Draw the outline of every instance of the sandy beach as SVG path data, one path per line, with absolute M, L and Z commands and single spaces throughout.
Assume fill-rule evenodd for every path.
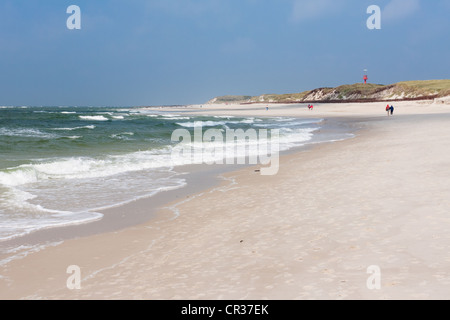
M 279 173 L 273 176 L 263 176 L 256 172 L 260 167 L 248 167 L 223 174 L 217 184 L 162 204 L 151 220 L 127 228 L 50 243 L 46 248 L 0 266 L 0 299 L 337 299 L 448 299 L 450 295 L 450 197 L 450 125 L 450 109 L 448 104 L 436 104 L 431 101 L 395 103 L 394 117 L 385 116 L 384 103 L 352 104 L 317 104 L 312 112 L 299 105 L 259 105 L 209 105 L 174 108 L 173 112 L 209 115 L 311 117 L 344 123 L 356 130 L 355 137 L 347 140 L 321 144 L 281 157 Z M 129 215 L 136 211 L 153 210 L 150 199 L 143 199 L 131 204 L 111 209 L 105 213 Z M 69 276 L 66 271 L 71 264 L 81 268 L 81 290 L 69 290 L 65 284 Z M 367 287 L 369 266 L 378 266 L 381 272 L 381 288 L 372 290 Z

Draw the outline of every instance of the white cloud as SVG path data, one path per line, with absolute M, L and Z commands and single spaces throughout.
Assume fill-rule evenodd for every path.
M 404 19 L 413 15 L 420 10 L 420 0 L 393 0 L 387 4 L 382 13 L 382 19 L 385 21 L 391 21 L 400 20 Z

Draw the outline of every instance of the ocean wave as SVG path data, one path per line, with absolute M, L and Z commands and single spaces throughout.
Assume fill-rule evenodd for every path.
M 109 121 L 109 119 L 101 115 L 99 116 L 80 116 L 78 117 L 82 120 L 95 121 Z
M 197 127 L 195 126 L 199 124 L 203 127 L 208 127 L 221 126 L 226 124 L 226 122 L 224 121 L 198 121 L 194 122 L 185 122 L 181 123 L 177 122 L 176 124 L 183 127 L 192 128 Z
M 134 133 L 132 132 L 125 132 L 117 134 L 112 134 L 110 137 L 110 138 L 122 140 L 132 140 L 128 137 L 130 136 L 134 136 Z
M 77 179 L 106 177 L 127 172 L 137 171 L 154 168 L 170 167 L 170 148 L 161 150 L 145 151 L 141 151 L 124 155 L 110 156 L 103 159 L 87 158 L 69 158 L 31 164 L 22 165 L 4 170 L 0 174 L 0 184 L 7 186 L 16 186 L 28 184 L 46 180 Z
M 246 124 L 252 124 L 256 121 L 255 120 L 254 118 L 248 118 L 250 119 L 246 119 L 241 121 L 236 122 L 232 121 L 233 122 L 227 122 L 230 123 L 237 124 L 241 123 Z
M 48 180 L 75 179 L 105 177 L 127 172 L 189 164 L 189 159 L 172 159 L 170 154 L 176 144 L 163 146 L 158 149 L 134 152 L 122 155 L 107 155 L 100 158 L 84 157 L 77 157 L 52 159 L 26 164 L 0 171 L 0 184 L 8 186 L 15 186 Z M 303 143 L 311 139 L 313 132 L 318 128 L 298 128 L 294 126 L 281 127 L 279 142 L 281 150 L 285 150 Z M 224 121 L 201 121 L 202 127 L 226 126 L 226 124 L 253 124 L 256 118 L 247 118 L 242 120 Z M 135 135 L 131 130 L 118 133 L 109 135 L 112 139 L 126 140 Z M 48 136 L 47 134 L 34 130 L 22 129 L 22 131 L 7 134 L 18 134 L 32 136 Z M 94 129 L 95 125 L 70 128 L 60 128 L 54 129 L 71 131 L 81 129 Z M 216 141 L 209 144 L 205 142 L 204 146 L 225 147 L 225 142 Z M 67 136 L 63 137 L 55 135 L 51 137 L 70 139 L 81 139 L 82 135 Z M 181 122 L 177 125 L 185 127 L 194 127 L 196 122 Z M 250 141 L 249 145 L 267 143 L 260 139 L 256 141 Z M 5 129 L 0 129 L 0 134 L 4 133 Z
M 180 126 L 190 128 L 194 128 L 198 122 L 199 123 L 200 123 L 202 127 L 207 127 L 224 126 L 228 124 L 252 124 L 256 121 L 255 120 L 254 118 L 248 118 L 243 120 L 237 121 L 205 121 L 185 122 L 177 122 L 176 124 Z
M 44 228 L 55 227 L 59 227 L 90 222 L 103 218 L 102 214 L 94 212 L 72 212 L 61 210 L 54 210 L 45 208 L 39 204 L 34 204 L 30 202 L 37 197 L 30 193 L 11 186 L 7 191 L 0 194 L 1 203 L 0 204 L 0 240 L 6 240 L 16 238 Z M 5 210 L 13 213 L 4 214 Z
M 72 131 L 77 130 L 88 129 L 92 130 L 96 128 L 96 126 L 94 125 L 90 125 L 86 126 L 79 127 L 67 128 L 55 128 L 51 130 L 62 131 Z
M 224 119 L 228 119 L 235 118 L 235 116 L 212 116 L 215 118 L 222 119 L 220 118 Z
M 98 212 L 105 209 L 121 205 L 140 199 L 149 197 L 163 191 L 177 189 L 186 185 L 186 181 L 181 178 L 177 178 L 178 174 L 168 170 L 156 171 L 143 173 L 138 173 L 133 176 L 125 175 L 117 176 L 107 185 L 97 179 L 85 180 L 81 189 L 78 181 L 65 181 L 57 182 L 53 181 L 43 189 L 31 186 L 9 187 L 7 192 L 0 192 L 0 231 L 0 241 L 17 237 L 42 229 L 88 223 L 100 219 L 104 216 Z M 65 201 L 59 201 L 65 197 Z M 71 197 L 66 196 L 71 193 Z M 25 188 L 27 191 L 20 190 Z
M 27 128 L 12 129 L 4 128 L 0 128 L 0 136 L 18 137 L 37 138 L 46 138 L 50 139 L 57 138 L 60 137 L 54 134 L 43 132 L 37 129 Z
M 81 179 L 106 177 L 124 173 L 159 168 L 170 167 L 192 163 L 192 159 L 172 157 L 172 153 L 173 147 L 167 146 L 163 148 L 147 151 L 140 151 L 123 155 L 109 156 L 100 159 L 85 157 L 87 158 L 68 158 L 55 160 L 41 161 L 39 163 L 27 164 L 4 170 L 0 174 L 0 184 L 7 186 L 18 186 L 48 180 Z M 313 129 L 300 129 L 295 132 L 281 134 L 277 142 L 280 144 L 280 150 L 286 150 L 311 139 L 312 135 Z M 225 141 L 203 142 L 202 149 L 197 151 L 209 154 L 211 148 L 226 148 L 244 144 L 250 146 L 267 144 L 270 142 L 263 139 L 247 142 L 247 140 L 234 142 L 230 144 Z M 128 132 L 123 132 L 122 137 L 130 136 L 134 133 Z M 216 160 L 220 160 L 221 155 L 219 154 Z M 223 157 L 228 153 L 225 151 Z

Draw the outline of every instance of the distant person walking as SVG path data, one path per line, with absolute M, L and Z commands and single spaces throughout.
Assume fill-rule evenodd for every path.
M 390 108 L 390 112 L 391 116 L 392 116 L 394 112 L 394 108 L 391 104 Z
M 311 112 L 313 109 L 313 105 L 308 104 L 308 108 Z
M 387 105 L 385 110 L 386 110 L 388 117 L 390 114 L 390 110 L 391 110 L 389 105 Z

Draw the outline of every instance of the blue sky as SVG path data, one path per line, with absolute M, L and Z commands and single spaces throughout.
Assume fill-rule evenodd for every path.
M 203 103 L 218 95 L 257 95 L 267 93 L 289 93 L 362 81 L 363 69 L 369 69 L 369 82 L 387 84 L 405 80 L 450 78 L 450 0 L 169 0 L 0 0 L 0 105 L 64 105 L 131 106 Z M 382 10 L 382 30 L 369 30 L 365 25 L 369 16 L 366 12 L 368 5 L 378 5 Z M 81 9 L 81 30 L 68 30 L 66 26 L 67 15 L 66 10 L 69 5 L 78 5 Z

